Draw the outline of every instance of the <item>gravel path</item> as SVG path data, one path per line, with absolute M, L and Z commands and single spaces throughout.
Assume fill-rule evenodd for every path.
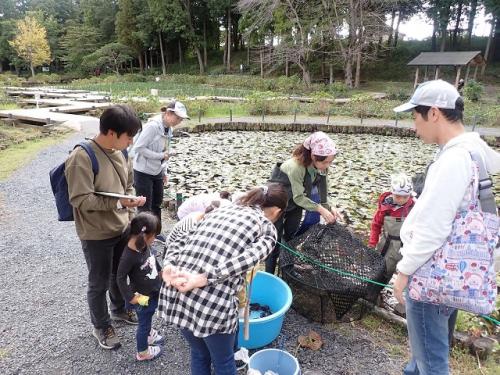
M 117 330 L 122 342 L 122 348 L 116 351 L 107 351 L 100 349 L 92 335 L 86 300 L 87 275 L 83 254 L 72 223 L 58 222 L 47 175 L 51 168 L 66 157 L 68 150 L 84 136 L 77 134 L 69 139 L 39 153 L 33 161 L 12 175 L 10 179 L 0 183 L 0 243 L 1 265 L 0 279 L 1 291 L 0 302 L 3 312 L 0 316 L 0 374 L 158 374 L 181 375 L 189 373 L 188 366 L 189 355 L 187 347 L 176 329 L 162 325 L 158 320 L 154 323 L 166 337 L 165 354 L 159 359 L 151 363 L 138 363 L 134 360 L 135 344 L 134 326 L 117 325 Z M 286 318 L 283 330 L 286 338 L 286 348 L 291 352 L 295 352 L 297 336 L 314 329 L 323 336 L 326 345 L 318 353 L 300 349 L 298 357 L 303 370 L 317 370 L 321 374 L 396 374 L 401 372 L 402 364 L 397 360 L 391 359 L 384 350 L 373 345 L 367 332 L 355 329 L 344 335 L 309 322 L 291 310 Z

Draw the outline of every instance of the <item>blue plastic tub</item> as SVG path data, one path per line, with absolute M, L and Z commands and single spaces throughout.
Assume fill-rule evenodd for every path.
M 254 277 L 250 299 L 250 303 L 258 303 L 262 305 L 268 305 L 273 313 L 272 315 L 262 318 L 253 318 L 250 315 L 249 328 L 249 340 L 244 340 L 243 336 L 244 324 L 243 319 L 239 319 L 239 345 L 248 349 L 253 349 L 263 347 L 275 340 L 280 333 L 285 314 L 291 306 L 292 300 L 292 292 L 288 285 L 280 278 L 271 274 L 259 270 Z
M 250 359 L 248 367 L 252 369 L 259 370 L 263 375 L 266 371 L 270 370 L 280 375 L 300 375 L 300 369 L 299 364 L 296 358 L 287 352 L 279 349 L 264 349 L 253 354 Z

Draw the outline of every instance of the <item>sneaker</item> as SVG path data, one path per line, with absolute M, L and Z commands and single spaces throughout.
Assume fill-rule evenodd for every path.
M 111 313 L 111 319 L 115 321 L 122 321 L 128 324 L 133 325 L 138 325 L 138 321 L 135 312 L 131 310 L 126 310 L 126 311 L 119 313 Z
M 148 337 L 148 345 L 157 346 L 157 345 L 161 345 L 165 342 L 164 337 L 159 334 L 158 331 L 152 328 Z
M 120 348 L 121 344 L 117 336 L 113 327 L 109 326 L 108 328 L 102 329 L 94 328 L 92 334 L 97 339 L 99 344 L 102 348 L 110 350 Z
M 136 353 L 136 360 L 139 361 L 149 361 L 154 359 L 158 357 L 162 354 L 162 348 L 157 346 L 148 346 L 148 347 L 147 351 L 139 353 Z

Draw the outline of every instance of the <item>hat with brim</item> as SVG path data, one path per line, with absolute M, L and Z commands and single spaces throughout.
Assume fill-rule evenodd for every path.
M 173 112 L 179 117 L 183 119 L 190 119 L 190 117 L 188 116 L 186 108 L 184 104 L 178 101 L 176 101 L 174 106 L 173 108 L 163 107 L 161 109 L 162 112 L 168 111 L 169 112 Z
M 408 102 L 394 108 L 393 112 L 407 112 L 418 106 L 422 106 L 435 107 L 443 109 L 455 109 L 456 101 L 460 96 L 460 95 L 455 87 L 449 83 L 442 80 L 431 80 L 423 83 L 419 85 Z

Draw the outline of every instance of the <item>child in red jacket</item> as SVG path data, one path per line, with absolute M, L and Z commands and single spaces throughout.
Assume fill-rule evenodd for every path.
M 369 242 L 369 247 L 376 248 L 385 259 L 386 265 L 385 282 L 390 281 L 398 263 L 401 259 L 401 255 L 399 251 L 402 245 L 399 235 L 402 224 L 415 202 L 411 194 L 413 188 L 411 179 L 406 174 L 401 173 L 396 175 L 391 176 L 391 191 L 383 193 L 378 200 L 378 207 L 371 224 L 371 230 Z

